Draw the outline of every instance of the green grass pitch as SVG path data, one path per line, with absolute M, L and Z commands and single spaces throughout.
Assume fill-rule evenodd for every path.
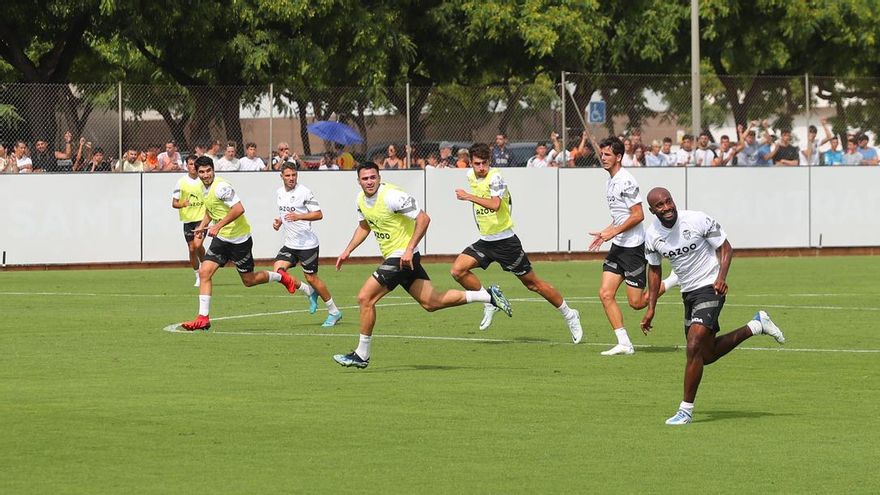
M 652 336 L 637 331 L 641 312 L 623 309 L 637 352 L 634 356 L 600 357 L 615 340 L 596 296 L 601 267 L 599 262 L 536 263 L 537 274 L 555 285 L 582 316 L 586 337 L 581 345 L 571 345 L 565 322 L 552 307 L 495 267 L 480 275 L 485 283 L 499 283 L 513 303 L 513 319 L 500 315 L 486 333 L 477 330 L 482 308 L 477 304 L 426 314 L 399 288 L 380 303 L 370 368 L 360 370 L 340 368 L 330 357 L 356 347 L 358 313 L 354 296 L 373 265 L 347 265 L 341 273 L 324 264 L 320 273 L 346 314 L 338 327 L 321 329 L 326 312 L 308 315 L 305 296 L 290 296 L 277 284 L 245 289 L 232 268 L 221 269 L 215 284 L 211 331 L 194 334 L 169 333 L 164 327 L 194 317 L 198 305 L 191 271 L 185 269 L 0 272 L 0 493 L 619 493 L 878 493 L 880 481 L 876 463 L 880 455 L 880 369 L 878 261 L 872 257 L 734 259 L 722 324 L 728 330 L 746 323 L 759 308 L 767 309 L 789 339 L 782 349 L 769 337 L 757 336 L 706 370 L 696 403 L 695 422 L 683 428 L 663 425 L 681 400 L 684 357 L 681 302 L 677 289 L 661 300 Z M 437 287 L 454 288 L 447 264 L 427 264 Z

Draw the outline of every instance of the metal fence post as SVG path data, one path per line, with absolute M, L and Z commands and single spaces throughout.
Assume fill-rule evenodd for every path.
M 412 158 L 411 135 L 411 111 L 410 88 L 410 84 L 408 81 L 406 84 L 406 159 L 408 168 L 412 168 Z
M 701 108 L 700 67 L 700 49 L 699 26 L 699 4 L 698 0 L 691 0 L 691 87 L 692 119 L 693 135 L 698 136 L 702 130 L 701 127 Z
M 268 152 L 269 168 L 272 168 L 273 133 L 274 107 L 274 83 L 269 83 L 269 114 L 268 137 Z
M 566 80 L 566 71 L 561 71 L 561 90 L 560 94 L 561 102 L 562 130 L 561 132 L 562 146 L 562 152 L 563 162 L 562 166 L 565 166 L 567 162 L 567 158 L 566 154 L 567 150 L 567 130 L 566 107 L 566 100 L 565 96 L 567 91 Z
M 124 121 L 123 108 L 123 103 L 122 84 L 120 80 L 118 83 L 118 149 L 117 158 L 121 160 L 122 159 L 123 137 L 123 125 Z M 111 168 L 116 165 L 111 164 Z

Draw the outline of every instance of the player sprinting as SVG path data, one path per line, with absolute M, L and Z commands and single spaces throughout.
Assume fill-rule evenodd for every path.
M 196 156 L 190 155 L 186 159 L 187 174 L 179 178 L 172 195 L 172 207 L 179 210 L 179 218 L 183 225 L 183 232 L 189 255 L 189 259 L 195 275 L 194 287 L 199 287 L 200 283 L 199 270 L 200 264 L 204 258 L 205 252 L 201 237 L 197 239 L 193 231 L 205 216 L 205 210 L 202 198 L 203 185 L 198 176 L 195 165 Z
M 491 151 L 486 143 L 476 143 L 470 149 L 472 167 L 467 174 L 470 192 L 460 189 L 455 190 L 457 199 L 473 203 L 473 213 L 481 238 L 464 249 L 454 262 L 450 274 L 463 288 L 470 290 L 484 290 L 479 278 L 471 271 L 478 266 L 484 270 L 495 260 L 504 270 L 513 273 L 528 289 L 541 295 L 559 311 L 568 325 L 572 341 L 576 344 L 581 341 L 583 334 L 578 311 L 569 307 L 559 292 L 550 284 L 538 277 L 534 271 L 519 239 L 514 232 L 511 214 L 511 196 L 506 183 L 498 170 L 490 166 Z M 486 330 L 491 324 L 498 308 L 490 303 L 485 303 L 483 317 L 479 326 L 480 330 Z
M 497 286 L 475 291 L 448 290 L 440 292 L 435 289 L 420 262 L 420 255 L 417 246 L 426 233 L 430 220 L 411 195 L 394 185 L 381 182 L 378 166 L 374 163 L 359 164 L 356 169 L 358 183 L 362 190 L 357 197 L 358 225 L 349 244 L 337 259 L 336 266 L 338 271 L 353 252 L 372 232 L 378 242 L 384 261 L 366 281 L 358 293 L 358 300 L 360 311 L 360 333 L 358 347 L 348 354 L 337 354 L 332 358 L 342 366 L 364 368 L 368 366 L 371 353 L 371 339 L 376 320 L 376 303 L 400 284 L 428 312 L 469 303 L 493 303 L 510 316 L 511 312 L 509 303 Z
M 684 382 L 684 397 L 676 414 L 665 421 L 670 425 L 682 425 L 692 422 L 695 397 L 702 377 L 704 366 L 715 362 L 748 338 L 758 334 L 768 334 L 781 344 L 785 342 L 784 334 L 773 322 L 765 311 L 761 310 L 745 325 L 727 334 L 716 336 L 720 329 L 719 318 L 728 288 L 726 280 L 733 254 L 732 248 L 722 227 L 704 212 L 686 210 L 678 211 L 669 191 L 663 188 L 653 188 L 647 198 L 650 211 L 657 217 L 646 232 L 646 254 L 649 265 L 648 280 L 648 308 L 641 322 L 641 328 L 646 333 L 651 330 L 662 273 L 661 260 L 667 257 L 673 270 L 679 277 L 684 305 L 684 328 L 687 341 L 687 352 Z
M 622 313 L 616 301 L 616 295 L 621 283 L 626 282 L 626 294 L 630 307 L 637 310 L 647 307 L 646 276 L 646 263 L 644 251 L 644 228 L 642 224 L 644 218 L 638 182 L 622 165 L 624 145 L 619 138 L 611 136 L 601 141 L 599 145 L 602 166 L 610 175 L 606 185 L 606 198 L 612 218 L 612 223 L 600 232 L 589 232 L 595 237 L 588 249 L 595 252 L 605 241 L 612 241 L 612 246 L 603 264 L 603 270 L 599 294 L 605 313 L 618 341 L 611 349 L 601 352 L 604 356 L 633 354 L 635 350 L 624 325 Z M 674 273 L 661 283 L 660 295 L 677 283 Z
M 195 236 L 201 238 L 206 234 L 213 238 L 200 268 L 199 309 L 196 319 L 180 324 L 186 330 L 206 330 L 210 328 L 209 312 L 212 293 L 212 275 L 229 261 L 234 263 L 244 286 L 249 287 L 273 281 L 283 284 L 292 294 L 295 290 L 295 281 L 285 272 L 260 271 L 254 274 L 254 261 L 252 253 L 252 245 L 251 228 L 244 214 L 245 210 L 241 201 L 230 183 L 215 175 L 213 161 L 209 156 L 203 156 L 196 159 L 195 164 L 198 175 L 203 185 L 201 192 L 205 208 L 205 215 L 195 230 Z
M 294 164 L 289 162 L 282 165 L 280 174 L 284 185 L 276 191 L 279 216 L 274 219 L 273 226 L 274 230 L 284 229 L 284 244 L 277 255 L 273 268 L 277 272 L 282 273 L 299 262 L 307 283 L 300 283 L 294 279 L 294 287 L 301 290 L 309 299 L 309 313 L 314 314 L 317 309 L 317 299 L 319 294 L 328 309 L 328 315 L 322 326 L 327 327 L 334 326 L 342 317 L 342 313 L 334 302 L 324 282 L 318 277 L 319 241 L 311 226 L 312 222 L 320 220 L 324 217 L 319 203 L 310 189 L 298 182 L 298 172 Z

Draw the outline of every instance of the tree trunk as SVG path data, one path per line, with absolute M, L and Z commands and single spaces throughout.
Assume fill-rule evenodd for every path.
M 243 87 L 223 87 L 217 88 L 217 95 L 219 98 L 222 106 L 221 113 L 227 140 L 235 142 L 237 147 L 237 156 L 244 156 L 244 146 L 242 142 L 243 136 L 240 118 L 240 105 L 243 92 Z
M 307 102 L 299 101 L 297 103 L 298 114 L 300 127 L 300 136 L 303 146 L 303 155 L 311 155 L 311 152 L 309 138 L 307 127 L 308 123 L 306 110 Z

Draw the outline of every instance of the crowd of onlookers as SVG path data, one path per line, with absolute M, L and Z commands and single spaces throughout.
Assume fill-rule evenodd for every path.
M 878 165 L 878 151 L 869 145 L 871 137 L 865 133 L 834 135 L 823 117 L 821 121 L 824 137 L 820 138 L 817 127 L 810 125 L 801 147 L 794 144 L 791 129 L 774 131 L 766 121 L 737 126 L 736 142 L 725 134 L 716 139 L 708 130 L 696 136 L 685 133 L 675 147 L 670 137 L 645 143 L 637 129 L 620 136 L 624 144 L 623 167 L 665 167 Z M 62 149 L 52 149 L 46 139 L 36 139 L 32 150 L 24 141 L 17 141 L 10 150 L 0 143 L 0 173 L 80 172 L 172 172 L 185 170 L 184 158 L 188 155 L 213 157 L 216 171 L 253 171 L 280 170 L 283 163 L 293 163 L 297 169 L 334 170 L 351 170 L 359 161 L 345 147 L 338 145 L 316 158 L 303 159 L 285 142 L 280 142 L 267 160 L 258 156 L 256 143 L 249 142 L 244 147 L 244 155 L 239 157 L 237 143 L 230 141 L 223 147 L 218 139 L 204 145 L 196 145 L 192 152 L 182 155 L 173 140 L 164 144 L 164 151 L 157 145 L 148 146 L 145 150 L 127 149 L 118 160 L 108 157 L 103 149 L 82 138 L 75 145 L 71 133 L 66 132 Z M 513 152 L 505 134 L 496 135 L 492 148 L 492 165 L 497 167 L 522 166 L 533 168 L 560 167 L 601 167 L 595 139 L 587 132 L 574 136 L 570 149 L 564 149 L 559 134 L 552 133 L 548 142 L 526 143 L 529 158 L 520 162 L 513 160 Z M 383 151 L 360 159 L 372 161 L 384 169 L 469 168 L 470 162 L 468 146 L 445 141 L 430 150 L 417 146 L 400 149 L 392 143 Z

